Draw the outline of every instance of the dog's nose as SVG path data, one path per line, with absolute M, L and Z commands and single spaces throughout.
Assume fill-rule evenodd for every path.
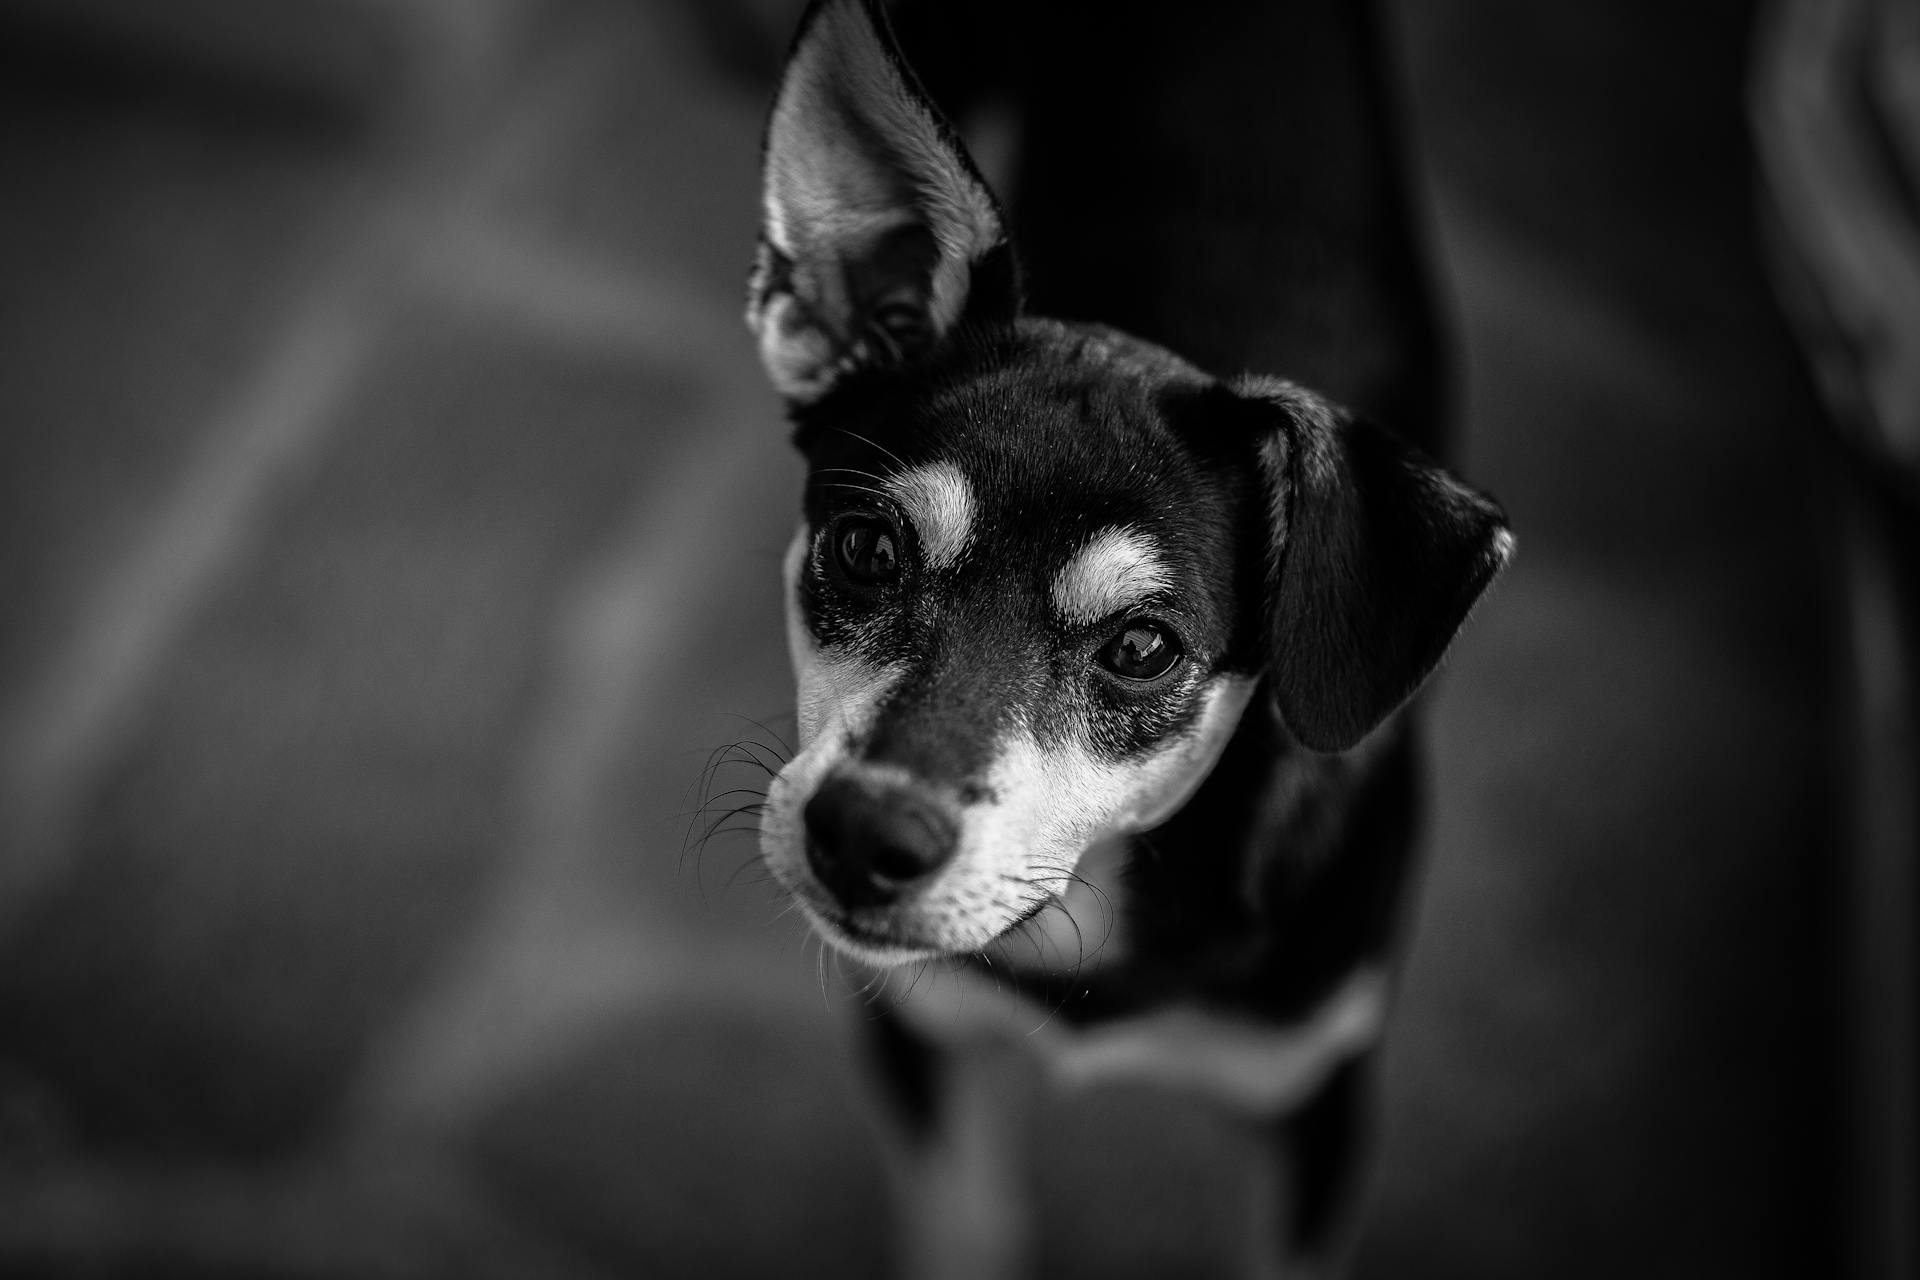
M 804 807 L 808 862 L 823 885 L 848 907 L 885 905 L 898 899 L 950 860 L 957 844 L 957 827 L 944 810 L 927 798 L 903 787 L 874 787 L 851 778 L 829 778 Z

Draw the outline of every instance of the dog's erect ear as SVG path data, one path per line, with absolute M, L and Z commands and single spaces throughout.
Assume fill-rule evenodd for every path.
M 750 284 L 747 316 L 774 387 L 794 404 L 810 404 L 852 371 L 911 360 L 934 347 L 958 323 L 977 285 L 1011 315 L 1018 285 L 999 206 L 957 139 L 901 60 L 877 0 L 817 0 L 802 20 L 775 99 L 764 140 L 762 238 Z
M 1383 428 L 1351 417 L 1318 396 L 1278 379 L 1246 379 L 1231 389 L 1264 416 L 1258 453 L 1267 499 L 1268 566 L 1266 631 L 1273 691 L 1286 726 L 1304 745 L 1323 752 L 1349 749 L 1410 697 L 1435 667 L 1472 605 L 1508 560 L 1514 544 L 1502 510 Z

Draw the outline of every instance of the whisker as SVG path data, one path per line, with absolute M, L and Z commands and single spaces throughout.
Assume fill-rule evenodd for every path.
M 762 744 L 749 744 L 744 741 L 727 745 L 722 756 L 713 766 L 709 773 L 717 773 L 719 769 L 733 764 L 758 769 L 770 778 L 777 775 L 778 768 L 767 763 L 752 747 L 758 746 L 760 751 L 771 751 Z
M 751 795 L 757 797 L 757 803 L 763 807 L 766 797 L 765 792 L 755 787 L 734 787 L 707 797 L 700 807 L 690 811 L 684 812 L 677 816 L 685 818 L 695 818 L 714 811 L 713 807 L 714 803 L 736 795 Z
M 760 821 L 757 815 L 738 809 L 721 814 L 702 833 L 687 854 L 683 856 L 676 870 L 677 875 L 685 875 L 688 858 L 693 860 L 695 884 L 703 907 L 711 907 L 704 874 L 709 850 L 718 839 L 725 836 L 742 836 L 757 837 L 760 833 Z M 759 860 L 757 842 L 749 862 Z M 740 818 L 747 818 L 746 822 L 734 822 Z
M 733 744 L 724 744 L 709 752 L 697 777 L 689 786 L 687 799 L 697 794 L 700 798 L 693 811 L 696 816 L 706 806 L 717 769 L 721 766 L 721 757 Z M 691 837 L 692 825 L 689 819 L 689 826 L 683 835 L 681 858 L 683 865 Z
M 810 930 L 811 941 L 816 950 L 816 973 L 823 1009 L 830 1011 L 830 1003 L 828 999 L 827 956 L 827 946 L 824 939 Z
M 744 721 L 765 733 L 774 740 L 772 746 L 777 747 L 777 753 L 783 762 L 792 758 L 794 751 L 785 736 L 760 719 L 736 713 L 727 713 L 733 718 Z M 750 739 L 742 739 L 742 743 L 754 741 Z M 755 743 L 766 747 L 768 744 Z
M 1077 981 L 1086 959 L 1086 951 L 1083 932 L 1078 921 L 1064 902 L 1058 902 L 1058 910 L 1071 926 L 1076 936 L 1076 958 L 1071 970 L 1073 977 L 1072 981 Z
M 887 495 L 882 491 L 870 485 L 860 484 L 838 481 L 820 481 L 824 487 L 837 488 L 856 493 L 865 494 L 884 499 Z
M 732 806 L 721 812 L 709 823 L 693 846 L 693 851 L 698 853 L 717 835 L 721 833 L 725 823 L 736 817 L 757 817 L 765 808 L 764 803 L 752 803 L 744 805 Z M 757 822 L 751 827 L 734 828 L 734 830 L 758 830 Z
M 866 444 L 882 453 L 905 469 L 910 465 L 896 453 L 868 437 L 844 427 L 837 427 L 836 430 Z
M 707 753 L 696 779 L 690 784 L 688 799 L 698 798 L 697 804 L 679 814 L 686 820 L 677 865 L 678 874 L 684 874 L 690 858 L 696 863 L 696 880 L 703 905 L 709 901 L 703 876 L 698 873 L 707 848 L 720 836 L 738 833 L 755 834 L 767 809 L 767 790 L 762 782 L 716 790 L 722 771 L 730 767 L 745 767 L 768 779 L 775 778 L 786 759 L 784 741 L 779 748 L 749 737 L 719 744 Z M 736 719 L 755 725 L 762 733 L 777 739 L 781 736 L 764 724 L 749 717 L 734 715 Z M 726 804 L 722 802 L 741 797 L 750 797 L 742 804 Z
M 859 468 L 843 466 L 822 467 L 815 471 L 814 475 L 841 474 L 859 476 L 873 481 L 877 484 L 883 485 L 887 483 L 887 477 L 874 472 Z
M 743 873 L 756 867 L 765 867 L 760 858 L 756 855 L 745 859 L 741 863 L 729 876 L 723 884 L 721 891 L 722 897 L 730 892 Z M 749 883 L 764 883 L 764 877 Z
M 994 969 L 991 958 L 984 948 L 975 953 L 982 964 L 990 973 L 994 979 L 996 993 L 1003 991 L 1000 975 L 998 971 Z
M 897 998 L 896 1003 L 904 1003 L 912 994 L 928 971 L 932 959 L 922 959 L 916 967 L 914 974 L 907 987 Z

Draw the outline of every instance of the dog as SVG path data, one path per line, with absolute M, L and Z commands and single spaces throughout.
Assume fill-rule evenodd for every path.
M 989 1163 L 991 1090 L 967 1083 L 970 1046 L 999 1038 L 1030 1046 L 1065 1081 L 1141 1077 L 1196 1091 L 1269 1135 L 1286 1192 L 1261 1269 L 1296 1274 L 1335 1267 L 1351 1230 L 1358 1125 L 1387 1006 L 1396 916 L 1414 832 L 1407 706 L 1514 548 L 1502 509 L 1384 428 L 1281 376 L 1207 373 L 1171 351 L 1110 327 L 1029 315 L 1003 206 L 904 60 L 877 0 L 814 0 L 795 35 L 765 129 L 760 237 L 749 284 L 747 320 L 807 467 L 802 520 L 782 564 L 800 746 L 768 785 L 760 858 L 829 947 L 881 976 L 867 1027 L 918 1190 L 905 1194 L 910 1271 L 982 1277 L 1017 1267 L 1024 1214 Z M 908 989 L 936 961 L 949 981 Z

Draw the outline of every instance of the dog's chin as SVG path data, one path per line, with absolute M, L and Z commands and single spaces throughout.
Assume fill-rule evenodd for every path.
M 871 912 L 851 912 L 814 894 L 802 892 L 795 895 L 803 914 L 823 940 L 843 955 L 874 968 L 894 968 L 942 958 L 955 958 L 977 952 L 1025 922 L 1026 916 L 1010 920 L 975 943 L 931 938 L 915 931 L 910 923 L 884 919 L 877 921 L 862 918 Z
M 801 898 L 800 904 L 811 925 L 826 943 L 850 958 L 872 967 L 892 968 L 937 958 L 947 953 L 942 948 L 898 930 L 873 927 Z

